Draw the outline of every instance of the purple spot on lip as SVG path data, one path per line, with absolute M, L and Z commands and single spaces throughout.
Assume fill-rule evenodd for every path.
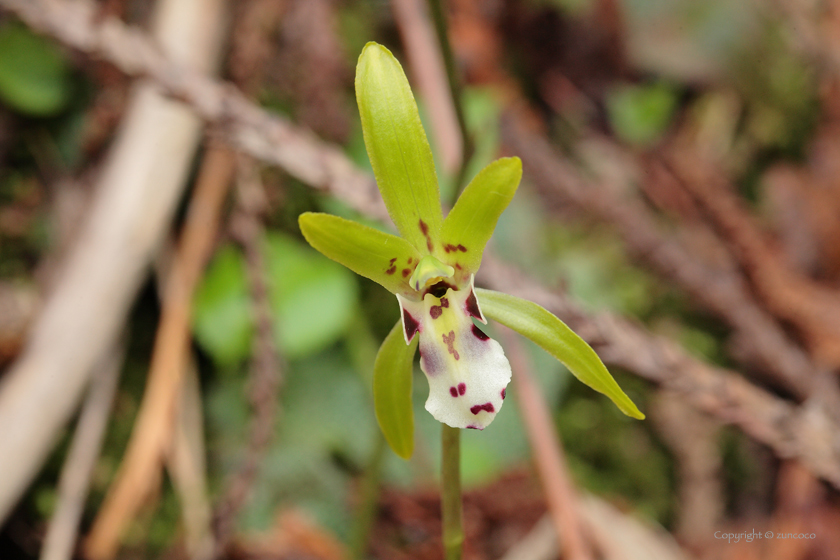
M 482 405 L 476 405 L 470 408 L 470 411 L 475 415 L 482 411 L 485 411 L 491 413 L 495 412 L 495 409 L 492 403 L 489 402 Z
M 441 307 L 446 308 L 450 307 L 449 306 L 449 302 L 447 298 L 446 297 L 442 297 L 440 300 L 441 304 Z
M 479 329 L 476 325 L 472 325 L 472 332 L 474 336 L 480 340 L 484 341 L 489 339 L 489 336 Z
M 458 390 L 455 388 L 457 387 L 450 387 L 449 391 L 452 397 L 458 397 Z
M 432 306 L 429 312 L 432 319 L 437 319 L 442 313 L 442 307 L 440 306 Z
M 458 392 L 460 395 L 464 395 L 466 391 L 466 387 L 465 383 L 459 383 L 459 384 L 457 388 Z
M 506 397 L 506 388 L 503 388 L 501 391 L 501 397 L 503 401 Z
M 468 429 L 472 429 L 481 430 L 483 429 L 475 425 L 469 425 L 465 427 Z
M 420 328 L 418 321 L 416 320 L 404 309 L 403 312 L 403 322 L 406 338 L 409 341 L 411 341 Z

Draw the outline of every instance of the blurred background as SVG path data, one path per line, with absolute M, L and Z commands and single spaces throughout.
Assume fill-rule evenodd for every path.
M 414 395 L 417 445 L 410 462 L 395 457 L 380 436 L 372 408 L 371 376 L 377 348 L 399 316 L 393 295 L 311 250 L 296 225 L 301 211 L 326 211 L 390 231 L 370 173 L 353 92 L 354 64 L 365 43 L 374 39 L 391 49 L 407 70 L 433 150 L 445 206 L 484 165 L 505 154 L 522 157 L 525 174 L 517 196 L 499 222 L 477 284 L 531 298 L 552 310 L 589 341 L 648 419 L 631 421 L 536 346 L 491 325 L 516 370 L 505 409 L 487 430 L 462 433 L 466 559 L 840 559 L 840 410 L 836 376 L 840 355 L 840 1 L 822 0 L 0 0 L 0 553 L 0 559 L 440 559 L 439 426 L 423 408 L 428 384 L 416 367 Z

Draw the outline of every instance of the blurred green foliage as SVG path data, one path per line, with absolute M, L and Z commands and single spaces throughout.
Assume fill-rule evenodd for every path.
M 4 23 L 0 29 L 0 99 L 15 110 L 27 115 L 37 117 L 51 116 L 59 112 L 69 103 L 72 92 L 69 66 L 65 58 L 53 42 L 36 35 L 20 24 L 14 23 Z

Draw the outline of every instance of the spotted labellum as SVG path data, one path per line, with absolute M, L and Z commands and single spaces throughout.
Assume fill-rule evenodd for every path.
M 374 403 L 377 420 L 392 449 L 406 459 L 412 454 L 414 425 L 411 399 L 413 358 L 419 347 L 421 369 L 427 376 L 430 391 L 425 407 L 437 420 L 455 428 L 485 429 L 501 410 L 512 370 L 500 345 L 477 326 L 493 319 L 528 337 L 563 362 L 578 379 L 612 399 L 624 413 L 636 418 L 644 417 L 616 383 L 592 349 L 556 317 L 534 303 L 505 294 L 475 288 L 474 281 L 485 248 L 501 214 L 514 195 L 522 175 L 519 158 L 502 158 L 488 165 L 467 186 L 446 218 L 442 216 L 437 178 L 431 152 L 408 81 L 398 61 L 382 45 L 368 43 L 359 58 L 355 84 L 366 148 L 386 207 L 399 233 L 399 237 L 330 214 L 304 213 L 298 220 L 305 239 L 321 253 L 379 284 L 397 296 L 402 316 L 380 347 L 374 367 Z

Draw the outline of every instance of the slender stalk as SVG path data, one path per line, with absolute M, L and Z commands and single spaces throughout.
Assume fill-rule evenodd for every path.
M 464 538 L 462 518 L 461 486 L 460 471 L 460 429 L 442 424 L 442 508 L 443 540 L 446 560 L 461 560 Z
M 474 152 L 474 144 L 472 138 L 467 129 L 462 99 L 462 90 L 460 81 L 458 77 L 451 45 L 448 36 L 446 17 L 443 6 L 443 0 L 428 0 L 430 10 L 443 57 L 450 91 L 461 135 L 462 145 L 462 158 L 457 175 L 452 200 L 453 205 L 464 186 L 466 170 Z

